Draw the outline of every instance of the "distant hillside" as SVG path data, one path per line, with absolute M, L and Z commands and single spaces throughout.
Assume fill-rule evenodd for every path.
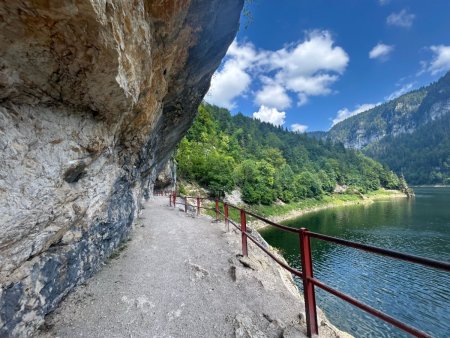
M 322 140 L 326 139 L 327 135 L 327 132 L 323 131 L 311 131 L 313 132 L 308 132 L 306 133 L 308 136 L 313 138 L 317 140 Z
M 342 142 L 345 147 L 360 149 L 369 156 L 387 165 L 399 174 L 403 173 L 407 181 L 412 184 L 450 184 L 450 75 L 450 71 L 437 82 L 417 90 L 408 93 L 400 97 L 336 124 L 328 133 L 327 137 L 334 141 Z
M 341 145 L 320 141 L 306 135 L 286 131 L 282 128 L 241 115 L 232 116 L 228 110 L 204 103 L 199 109 L 199 113 L 193 125 L 179 145 L 177 154 L 178 176 L 187 181 L 195 182 L 208 189 L 213 194 L 219 191 L 230 192 L 238 187 L 242 193 L 242 199 L 248 203 L 270 204 L 278 200 L 289 202 L 307 198 L 319 198 L 323 195 L 333 193 L 336 185 L 347 186 L 352 190 L 365 193 L 382 187 L 396 189 L 403 187 L 404 183 L 399 177 L 379 163 L 365 156 L 361 152 L 345 148 Z

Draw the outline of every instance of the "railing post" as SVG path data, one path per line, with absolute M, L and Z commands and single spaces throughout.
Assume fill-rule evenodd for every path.
M 219 219 L 219 202 L 218 198 L 216 198 L 215 203 L 216 219 L 217 222 Z
M 307 229 L 301 227 L 299 234 L 300 245 L 301 261 L 302 270 L 303 288 L 305 307 L 307 330 L 307 336 L 310 337 L 318 334 L 318 327 L 316 306 L 314 284 L 310 280 L 310 278 L 313 278 L 313 268 L 311 250 L 310 239 L 307 233 Z
M 200 215 L 200 197 L 197 197 L 197 215 Z
M 188 199 L 186 196 L 184 200 L 185 202 L 185 213 L 187 213 L 188 209 Z
M 246 214 L 244 210 L 242 208 L 240 211 L 241 228 L 242 240 L 242 248 L 243 256 L 248 256 L 247 238 L 246 233 L 247 229 L 246 224 Z
M 169 202 L 170 208 L 172 205 L 172 197 L 173 196 L 169 195 Z
M 227 232 L 229 232 L 229 222 L 228 218 L 229 214 L 228 205 L 227 203 L 224 203 L 224 210 L 225 220 L 225 224 L 227 227 Z

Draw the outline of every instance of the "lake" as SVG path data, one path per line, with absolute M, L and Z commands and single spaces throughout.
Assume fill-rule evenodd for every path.
M 402 321 L 437 337 L 450 337 L 450 273 L 367 253 L 326 242 L 312 239 L 315 277 L 329 285 L 362 301 Z M 283 222 L 286 226 L 305 227 L 312 231 L 363 243 L 430 258 L 450 262 L 450 187 L 415 187 L 416 198 L 404 199 L 379 200 L 371 204 L 340 207 L 311 213 L 296 219 Z M 357 337 L 409 337 L 405 333 L 321 290 L 316 288 L 317 303 L 333 324 Z M 298 236 L 272 228 L 262 229 L 261 234 L 269 244 L 280 249 L 290 264 L 300 270 L 298 254 Z

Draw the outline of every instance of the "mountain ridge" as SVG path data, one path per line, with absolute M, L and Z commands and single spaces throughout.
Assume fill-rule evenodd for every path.
M 343 144 L 347 148 L 361 149 L 365 154 L 382 163 L 387 165 L 398 174 L 403 174 L 408 181 L 413 184 L 448 184 L 450 180 L 450 172 L 449 168 L 450 158 L 450 147 L 446 147 L 450 133 L 447 126 L 450 118 L 450 71 L 443 76 L 443 77 L 427 86 L 422 87 L 340 122 L 331 128 L 323 138 Z M 430 134 L 429 129 L 435 131 Z M 420 143 L 415 142 L 419 139 Z

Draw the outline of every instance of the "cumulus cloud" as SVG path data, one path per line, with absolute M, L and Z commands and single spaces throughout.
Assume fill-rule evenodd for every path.
M 234 99 L 242 94 L 246 92 L 251 82 L 251 78 L 249 74 L 242 69 L 232 60 L 226 62 L 221 70 L 215 73 L 211 82 L 211 87 L 207 95 L 206 100 L 213 104 L 230 109 L 234 108 L 236 104 L 235 105 Z
M 392 100 L 404 94 L 405 94 L 413 89 L 416 83 L 414 82 L 410 82 L 412 83 L 407 83 L 403 85 L 397 90 L 395 91 L 385 98 L 386 101 Z
M 303 94 L 304 97 L 310 96 L 325 95 L 329 94 L 333 91 L 328 87 L 338 79 L 338 75 L 322 74 L 318 74 L 314 76 L 298 76 L 287 79 L 286 84 L 288 88 L 298 93 L 299 94 Z
M 308 101 L 308 97 L 307 95 L 303 93 L 299 93 L 298 95 L 298 99 L 297 106 L 301 106 L 307 103 Z
M 261 105 L 258 111 L 253 113 L 253 118 L 259 120 L 263 122 L 267 122 L 277 126 L 283 125 L 285 120 L 286 114 L 284 111 L 279 111 L 275 108 L 270 108 L 263 105 Z
M 281 49 L 270 54 L 270 64 L 275 68 L 279 68 L 283 71 L 281 75 L 286 75 L 293 76 L 300 75 L 304 76 L 313 75 L 319 71 L 332 71 L 342 73 L 348 64 L 349 58 L 346 52 L 340 46 L 334 46 L 334 42 L 329 31 L 312 31 L 307 34 L 305 41 L 293 46 Z
M 383 61 L 387 59 L 390 53 L 394 50 L 394 46 L 381 43 L 378 43 L 377 45 L 373 47 L 371 51 L 369 53 L 369 58 L 372 59 L 379 59 Z
M 274 51 L 257 49 L 250 43 L 240 43 L 234 41 L 227 53 L 223 67 L 213 77 L 211 88 L 206 98 L 208 102 L 230 108 L 235 107 L 235 99 L 249 92 L 250 86 L 257 85 L 261 86 L 254 93 L 254 103 L 261 106 L 272 107 L 280 110 L 289 108 L 295 98 L 298 106 L 305 104 L 310 96 L 327 95 L 333 93 L 331 87 L 345 71 L 349 61 L 349 57 L 342 47 L 336 46 L 331 34 L 327 31 L 316 31 L 307 32 L 304 40 L 284 47 Z
M 255 102 L 260 105 L 263 105 L 277 108 L 278 109 L 283 109 L 287 108 L 291 106 L 291 100 L 287 93 L 285 88 L 271 79 L 267 77 L 263 76 L 261 80 L 264 84 L 261 90 L 258 91 L 255 95 Z
M 433 53 L 433 58 L 429 64 L 428 69 L 433 75 L 450 70 L 450 46 L 440 45 L 436 46 L 431 46 L 430 49 Z
M 410 13 L 405 9 L 404 9 L 397 13 L 392 13 L 387 17 L 386 21 L 388 25 L 396 26 L 400 27 L 407 28 L 411 27 L 415 18 L 415 14 L 411 13 Z
M 355 109 L 354 110 L 350 110 L 347 108 L 340 109 L 337 113 L 335 118 L 332 121 L 332 126 L 352 116 L 359 114 L 368 110 L 375 107 L 376 106 L 380 104 L 378 103 L 376 104 L 367 104 L 357 105 Z
M 292 124 L 291 127 L 292 131 L 295 132 L 299 133 L 303 133 L 307 130 L 308 126 L 306 125 L 299 124 L 295 123 L 296 124 Z
M 251 83 L 252 79 L 249 72 L 259 57 L 253 45 L 249 43 L 245 43 L 240 45 L 235 41 L 233 41 L 228 50 L 226 60 L 222 68 L 217 71 L 213 76 L 211 82 L 211 86 L 205 99 L 210 103 L 230 109 L 235 108 L 235 99 L 239 96 L 247 92 Z
M 335 45 L 330 33 L 326 31 L 313 31 L 308 33 L 305 41 L 293 46 L 287 47 L 276 51 L 270 54 L 268 61 L 268 66 L 270 70 L 275 70 L 274 80 L 288 90 L 296 93 L 299 100 L 297 105 L 301 105 L 307 102 L 309 96 L 327 95 L 333 92 L 330 87 L 339 77 L 345 70 L 348 64 L 349 60 L 348 54 L 340 47 Z

